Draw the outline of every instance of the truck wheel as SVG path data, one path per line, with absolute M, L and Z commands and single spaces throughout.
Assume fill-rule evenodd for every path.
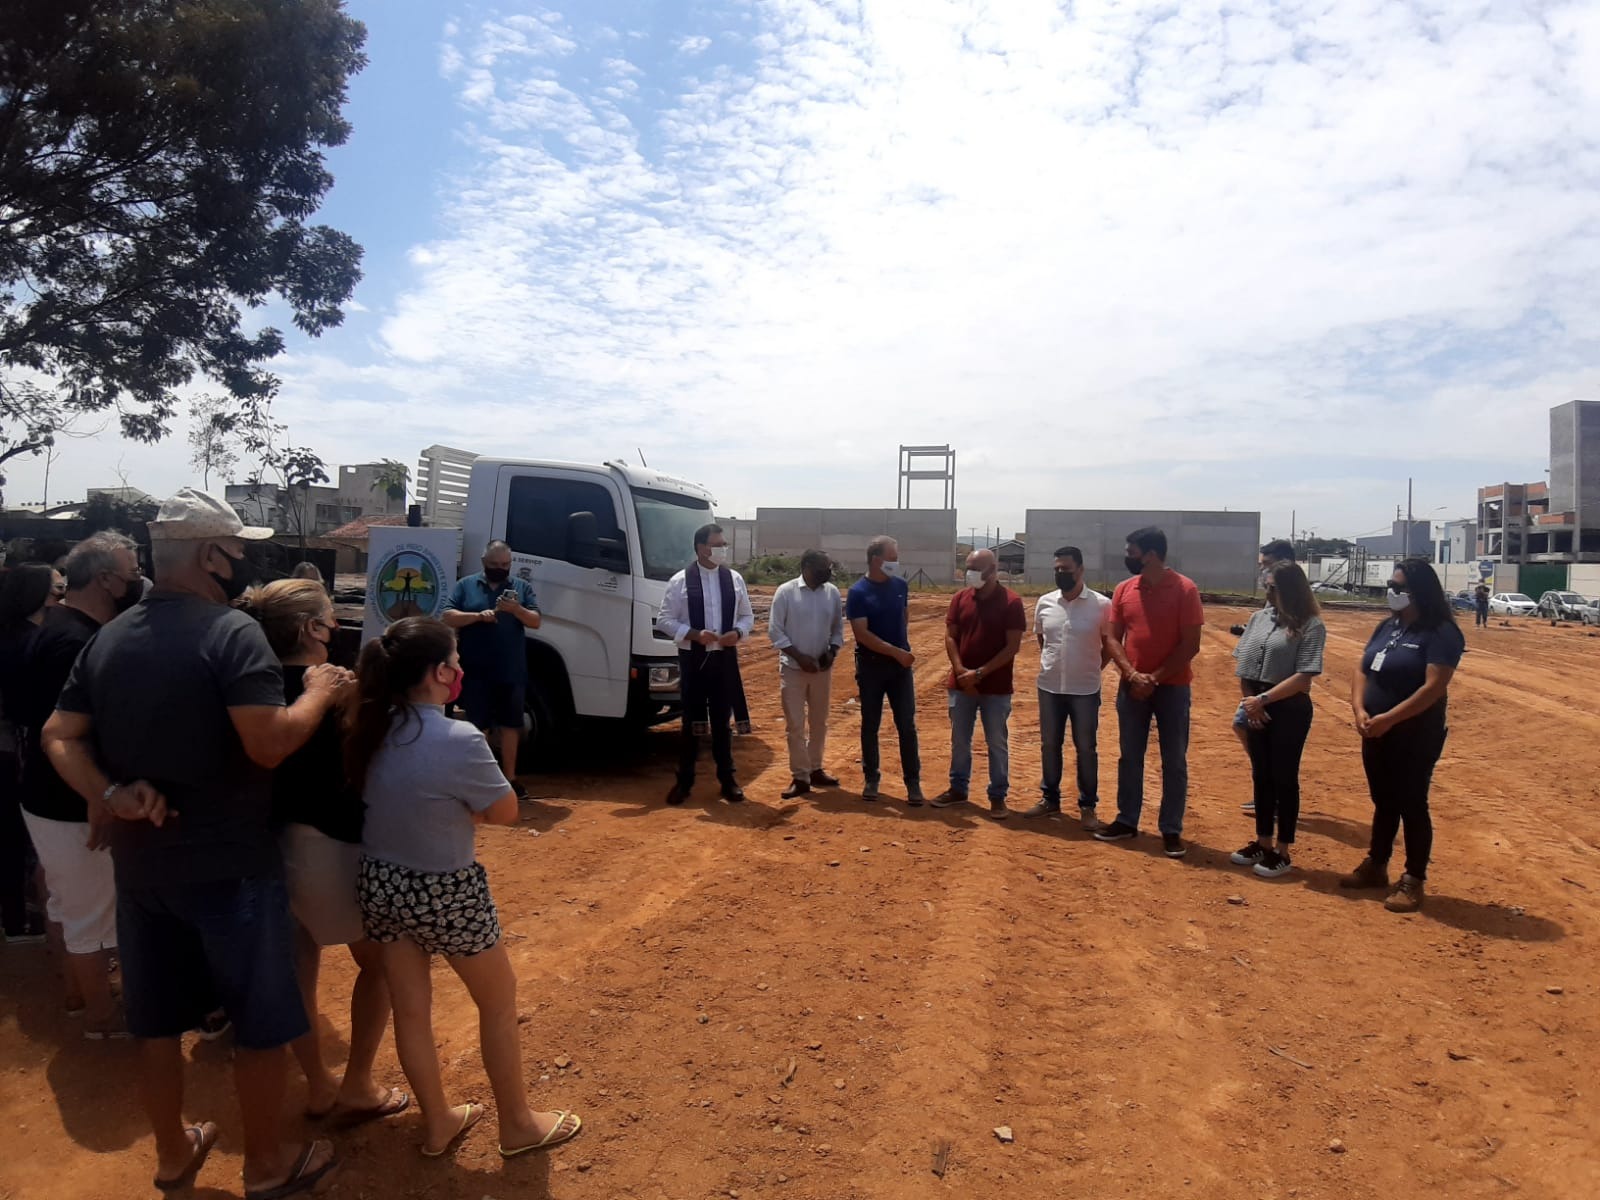
M 566 744 L 565 729 L 567 722 L 563 720 L 555 704 L 537 681 L 530 680 L 526 690 L 525 707 L 525 732 L 518 758 L 518 770 L 533 771 L 548 768 L 559 760 Z

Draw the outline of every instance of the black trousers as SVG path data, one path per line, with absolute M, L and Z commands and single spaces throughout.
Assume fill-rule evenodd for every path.
M 732 756 L 730 720 L 737 693 L 741 691 L 736 658 L 731 652 L 721 651 L 698 653 L 680 650 L 679 659 L 683 707 L 678 784 L 685 789 L 692 787 L 700 742 L 693 728 L 698 714 L 709 716 L 713 754 L 718 780 L 726 785 L 735 781 L 735 770 Z
M 1429 712 L 1401 723 L 1380 738 L 1362 740 L 1362 758 L 1374 807 L 1370 854 L 1373 863 L 1388 864 L 1398 832 L 1404 827 L 1405 853 L 1405 872 L 1420 880 L 1425 878 L 1434 838 L 1428 800 L 1432 774 L 1448 735 L 1443 713 Z
M 1314 706 L 1309 694 L 1301 693 L 1269 705 L 1266 711 L 1271 719 L 1261 730 L 1246 728 L 1246 745 L 1251 763 L 1257 834 L 1259 838 L 1277 837 L 1283 843 L 1294 843 L 1301 803 L 1299 773 L 1302 755 L 1312 725 Z M 1258 690 L 1265 690 L 1268 685 L 1262 684 Z
M 32 893 L 33 874 L 37 862 L 22 815 L 17 756 L 0 752 L 0 915 L 3 919 L 4 933 L 21 936 L 28 924 L 28 901 Z
M 1489 613 L 1488 605 L 1486 603 L 1476 605 L 1476 615 L 1475 626 L 1487 626 Z

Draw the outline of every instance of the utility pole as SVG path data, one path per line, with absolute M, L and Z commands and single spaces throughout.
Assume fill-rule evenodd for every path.
M 1410 558 L 1410 539 L 1412 524 L 1412 502 L 1413 480 L 1408 476 L 1408 486 L 1405 522 L 1403 540 L 1403 558 Z
M 1291 545 L 1295 544 L 1296 523 L 1297 511 L 1293 509 L 1291 511 L 1291 535 L 1290 539 Z

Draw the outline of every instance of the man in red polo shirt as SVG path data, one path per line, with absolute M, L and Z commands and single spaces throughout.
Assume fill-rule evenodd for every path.
M 1125 564 L 1134 577 L 1117 586 L 1112 600 L 1113 655 L 1123 679 L 1117 698 L 1120 739 L 1117 821 L 1094 834 L 1099 841 L 1118 841 L 1136 837 L 1143 804 L 1144 766 L 1152 718 L 1156 722 L 1162 765 L 1162 795 L 1158 823 L 1166 855 L 1180 859 L 1187 851 L 1181 837 L 1187 797 L 1187 760 L 1193 659 L 1198 652 L 1205 615 L 1195 582 L 1166 566 L 1167 540 L 1163 530 L 1148 526 L 1128 535 Z
M 967 802 L 972 763 L 972 739 L 976 720 L 981 714 L 988 752 L 990 816 L 998 821 L 1010 815 L 1005 803 L 1008 790 L 1008 725 L 1013 689 L 1013 662 L 1027 627 L 1022 599 L 998 581 L 998 562 L 992 550 L 978 550 L 967 558 L 967 587 L 953 597 L 947 613 L 946 650 L 952 668 L 947 680 L 952 750 L 949 788 L 931 803 L 941 808 Z

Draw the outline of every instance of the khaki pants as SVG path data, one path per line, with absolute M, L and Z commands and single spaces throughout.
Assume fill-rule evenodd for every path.
M 809 673 L 783 665 L 780 669 L 780 691 L 786 726 L 789 762 L 792 776 L 797 781 L 808 781 L 812 771 L 823 769 L 827 732 L 828 710 L 831 688 L 831 670 Z

